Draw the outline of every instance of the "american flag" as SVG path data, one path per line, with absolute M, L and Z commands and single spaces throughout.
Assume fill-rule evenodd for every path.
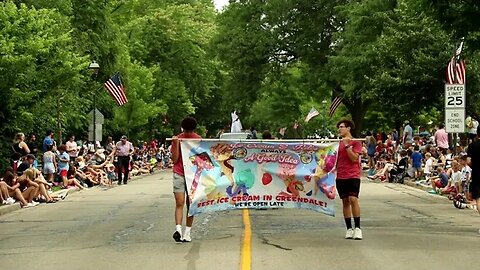
M 463 47 L 463 41 L 462 39 L 459 46 L 456 50 L 455 55 L 453 56 L 448 64 L 446 72 L 446 79 L 449 84 L 465 84 L 466 78 L 466 68 L 464 60 L 461 60 L 460 57 Z
M 124 87 L 118 74 L 115 74 L 108 80 L 104 83 L 104 85 L 106 89 L 115 100 L 119 106 L 121 106 L 128 102 L 128 100 L 125 94 L 125 92 Z
M 320 114 L 319 113 L 314 107 L 312 107 L 305 119 L 305 122 L 308 122 L 310 120 L 314 117 Z
M 330 106 L 329 111 L 329 117 L 331 118 L 335 112 L 337 108 L 338 108 L 342 101 L 342 98 L 338 96 L 334 98 Z

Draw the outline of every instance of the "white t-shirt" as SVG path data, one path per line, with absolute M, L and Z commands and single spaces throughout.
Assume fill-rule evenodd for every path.
M 424 173 L 428 174 L 426 173 L 431 173 L 431 172 L 433 168 L 433 161 L 434 159 L 435 158 L 431 157 L 427 159 L 425 163 L 424 172 Z
M 461 174 L 461 181 L 463 182 L 469 180 L 471 175 L 471 169 L 468 165 L 463 168 L 462 167 Z
M 458 172 L 452 172 L 451 176 L 451 180 L 452 184 L 457 183 L 461 181 L 461 171 L 456 171 Z
M 66 144 L 66 150 L 69 156 L 72 157 L 77 157 L 78 153 L 77 144 L 75 141 L 67 141 Z
M 477 120 L 473 119 L 472 120 L 472 128 L 469 129 L 469 133 L 472 134 L 477 134 L 477 129 L 479 125 L 479 122 Z

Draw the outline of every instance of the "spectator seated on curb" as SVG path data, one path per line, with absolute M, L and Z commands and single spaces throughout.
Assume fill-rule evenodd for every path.
M 141 167 L 135 163 L 133 163 L 132 169 L 131 171 L 132 175 L 137 176 L 139 175 L 153 172 L 149 164 L 145 165 L 144 165 Z
M 110 156 L 109 159 L 103 161 L 103 163 L 96 165 L 96 161 L 89 160 L 87 163 L 85 171 L 86 174 L 89 175 L 95 179 L 95 181 L 102 185 L 108 185 L 108 182 L 107 175 L 104 169 L 106 165 L 110 162 Z
M 443 167 L 437 167 L 437 175 L 434 176 L 430 178 L 430 182 L 433 189 L 429 191 L 429 193 L 436 194 L 441 194 L 442 189 L 446 188 L 448 184 L 449 180 L 449 178 L 448 171 L 445 171 Z
M 30 168 L 23 174 L 27 176 L 28 177 L 33 177 L 33 181 L 38 184 L 38 190 L 36 195 L 34 199 L 39 202 L 53 203 L 57 201 L 58 200 L 56 196 L 53 196 L 48 193 L 48 191 L 51 188 L 52 184 L 47 181 L 39 170 L 34 168 Z M 33 174 L 32 176 L 30 175 Z
M 84 172 L 75 166 L 73 166 L 73 168 L 75 171 L 75 179 L 77 179 L 82 186 L 92 187 L 98 185 L 99 183 L 96 179 L 96 177 L 91 175 L 91 174 L 84 173 Z M 71 174 L 73 173 L 72 171 Z
M 78 181 L 75 177 L 76 175 L 76 169 L 73 165 L 69 167 L 67 171 L 67 174 L 63 182 L 64 188 L 77 188 L 81 190 L 86 189 L 86 186 L 85 186 Z
M 8 186 L 3 180 L 3 177 L 1 181 L 0 179 L 0 203 L 3 205 L 10 205 L 15 203 L 16 202 L 14 198 L 10 197 Z
M 449 199 L 452 200 L 459 192 L 459 188 L 461 181 L 461 166 L 455 158 L 452 162 L 452 166 L 450 175 L 449 182 L 445 188 L 440 190 L 441 195 L 442 194 L 449 194 Z
M 35 156 L 31 154 L 27 154 L 24 161 L 20 164 L 18 166 L 16 171 L 17 175 L 17 176 L 21 176 L 26 170 L 33 167 L 33 164 L 35 160 Z
M 387 181 L 388 177 L 389 177 L 389 173 L 395 166 L 395 162 L 393 158 L 393 156 L 389 156 L 386 158 L 388 159 L 383 162 L 383 168 L 376 173 L 377 174 L 367 176 L 368 178 L 373 179 L 379 178 L 383 181 L 381 182 Z
M 400 159 L 398 163 L 394 163 L 394 167 L 390 170 L 389 175 L 389 182 L 396 182 L 403 183 L 404 176 L 405 178 L 408 167 L 409 162 L 408 160 L 407 151 L 403 149 L 400 153 Z
M 471 173 L 471 168 L 468 166 L 467 161 L 467 157 L 468 156 L 461 154 L 458 160 L 461 167 L 460 171 L 461 173 L 460 183 L 458 185 L 458 189 L 459 193 L 465 195 L 468 190 L 467 189 L 470 181 Z
M 38 203 L 33 201 L 33 199 L 37 197 L 39 190 L 39 185 L 36 183 L 34 181 L 36 175 L 34 171 L 31 169 L 27 169 L 23 175 L 16 178 L 16 180 L 17 186 L 21 192 L 27 203 L 27 206 L 34 206 L 38 205 Z
M 435 165 L 434 163 L 435 159 L 432 157 L 431 153 L 427 152 L 426 154 L 425 152 L 425 162 L 424 171 L 425 179 L 428 181 L 433 175 L 433 169 Z
M 25 199 L 24 195 L 20 189 L 20 184 L 16 182 L 16 177 L 13 173 L 13 169 L 9 170 L 10 169 L 7 169 L 4 174 L 3 180 L 2 180 L 6 185 L 8 191 L 8 195 L 19 201 L 22 208 L 32 207 L 35 206 L 33 203 L 29 202 Z M 29 195 L 28 192 L 27 195 Z

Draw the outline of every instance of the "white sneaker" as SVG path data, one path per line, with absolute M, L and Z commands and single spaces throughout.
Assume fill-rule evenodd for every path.
M 40 204 L 39 202 L 33 201 L 32 202 L 33 206 L 36 206 Z
M 8 197 L 10 198 L 7 198 L 6 203 L 8 205 L 14 204 L 16 202 L 15 199 L 11 198 L 13 197 Z
M 36 206 L 32 203 L 27 203 L 27 204 L 22 207 L 24 208 L 28 208 Z
M 352 231 L 354 232 L 353 239 L 358 240 L 362 240 L 363 238 L 362 234 L 362 230 L 361 229 L 357 227 L 358 228 L 356 228 Z
M 353 239 L 354 235 L 354 230 L 350 228 L 351 229 L 347 229 L 346 232 L 345 239 Z
M 182 242 L 191 242 L 191 238 L 190 234 L 185 234 L 182 239 Z

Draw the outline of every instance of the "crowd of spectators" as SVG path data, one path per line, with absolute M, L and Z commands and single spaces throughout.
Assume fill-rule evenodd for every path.
M 23 208 L 36 206 L 40 203 L 54 203 L 64 198 L 68 193 L 68 189 L 88 189 L 96 186 L 113 187 L 116 183 L 119 174 L 118 157 L 115 153 L 116 145 L 112 138 L 108 138 L 104 146 L 78 140 L 72 135 L 65 144 L 57 145 L 52 131 L 48 129 L 42 144 L 38 143 L 35 135 L 31 135 L 27 142 L 23 133 L 16 134 L 12 144 L 11 166 L 4 171 L 0 183 L 0 203 L 6 205 L 17 203 Z M 168 147 L 159 144 L 157 140 L 153 140 L 149 143 L 145 142 L 138 143 L 128 157 L 127 175 L 133 176 L 152 173 L 156 170 L 163 170 L 172 166 L 171 155 Z M 54 190 L 66 189 L 61 196 L 55 196 Z
M 368 179 L 379 179 L 383 182 L 398 182 L 403 183 L 404 179 L 409 179 L 419 185 L 429 188 L 428 192 L 432 194 L 445 195 L 454 202 L 456 208 L 476 208 L 475 202 L 467 200 L 468 187 L 471 180 L 471 169 L 468 163 L 467 151 L 468 145 L 475 137 L 468 133 L 467 142 L 463 145 L 447 134 L 443 125 L 438 125 L 431 136 L 427 131 L 422 134 L 413 134 L 413 130 L 408 126 L 410 122 L 406 121 L 403 128 L 404 132 L 397 135 L 395 131 L 389 134 L 379 135 L 368 133 L 364 142 L 364 146 L 362 161 L 365 170 L 368 170 Z

